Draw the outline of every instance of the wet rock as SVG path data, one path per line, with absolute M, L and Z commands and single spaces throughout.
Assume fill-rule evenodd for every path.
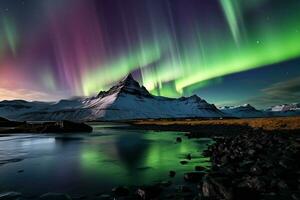
M 206 173 L 200 172 L 187 172 L 189 173 L 185 173 L 184 176 L 184 180 L 190 182 L 199 182 L 205 174 Z
M 254 149 L 250 149 L 248 152 L 248 153 L 250 156 L 254 155 L 255 151 Z
M 234 196 L 234 199 L 261 199 L 262 195 L 266 199 L 271 199 L 271 195 L 274 191 L 276 195 L 280 195 L 282 199 L 291 199 L 292 192 L 300 190 L 298 179 L 299 180 L 300 173 L 297 173 L 300 166 L 296 161 L 299 157 L 299 144 L 295 141 L 295 137 L 291 135 L 285 135 L 257 132 L 244 133 L 233 137 L 228 137 L 218 140 L 205 151 L 205 154 L 211 157 L 212 166 L 209 172 L 209 178 L 204 180 L 201 189 L 203 193 L 206 197 L 212 197 L 216 199 L 226 199 L 231 196 Z M 230 180 L 230 184 L 219 180 L 221 179 Z
M 186 157 L 186 159 L 191 160 L 192 158 L 191 154 L 188 154 Z
M 117 187 L 116 187 L 112 189 L 112 192 L 117 196 L 128 196 L 130 192 L 128 188 L 121 186 Z
M 66 195 L 68 194 L 58 193 L 47 193 L 42 195 L 41 195 L 39 199 L 42 200 L 71 200 L 70 196 Z
M 136 193 L 139 199 L 144 200 L 146 199 L 146 191 L 142 189 L 138 189 Z
M 169 176 L 173 178 L 174 176 L 175 178 L 176 172 L 171 170 L 170 172 L 169 170 Z
M 253 168 L 252 166 L 250 170 L 251 174 L 256 175 L 261 175 L 263 172 L 261 168 L 257 165 L 254 165 Z
M 170 181 L 164 181 L 160 182 L 160 185 L 164 187 L 167 187 L 171 185 L 173 183 Z
M 284 190 L 288 189 L 288 185 L 282 180 L 281 180 L 277 183 L 278 189 L 283 190 Z
M 148 200 L 149 198 L 149 200 L 157 197 L 161 194 L 162 190 L 161 186 L 159 184 L 155 184 L 157 185 L 146 186 L 139 188 L 136 193 L 138 197 L 138 199 L 144 200 Z
M 184 185 L 180 185 L 177 187 L 177 191 L 181 193 L 187 193 L 192 191 L 188 186 Z
M 195 166 L 195 171 L 203 171 L 207 170 L 207 168 L 202 166 Z
M 177 137 L 176 140 L 177 143 L 181 143 L 182 142 L 182 138 L 181 137 Z
M 0 193 L 0 200 L 16 200 L 20 199 L 22 195 L 21 194 L 21 193 L 16 192 L 12 191 L 10 192 Z
M 257 177 L 252 177 L 248 176 L 244 178 L 243 178 L 242 182 L 239 184 L 238 185 L 239 188 L 248 188 L 254 191 L 258 191 L 263 192 L 265 188 L 266 184 L 264 180 L 261 179 L 263 178 Z
M 204 198 L 205 197 L 206 197 L 214 199 L 214 198 L 219 199 L 232 199 L 233 197 L 233 195 L 230 181 L 228 179 L 224 178 L 217 178 L 207 175 L 205 175 L 203 179 L 202 190 Z
M 188 161 L 183 160 L 179 162 L 182 163 L 180 164 L 184 165 L 188 164 Z

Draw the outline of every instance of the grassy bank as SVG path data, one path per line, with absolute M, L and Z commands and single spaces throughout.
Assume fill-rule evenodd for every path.
M 191 132 L 214 133 L 212 134 L 227 133 L 238 133 L 242 131 L 248 132 L 252 130 L 260 129 L 267 132 L 281 132 L 296 133 L 300 133 L 300 117 L 279 117 L 277 118 L 266 118 L 244 119 L 222 119 L 216 120 L 182 119 L 178 119 L 168 120 L 164 119 L 152 120 L 140 120 L 132 121 L 131 124 L 139 128 L 143 128 L 161 130 L 178 130 Z

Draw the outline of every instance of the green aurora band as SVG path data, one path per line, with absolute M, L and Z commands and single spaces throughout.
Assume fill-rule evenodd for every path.
M 264 1 L 257 0 L 247 5 L 241 6 L 241 1 L 233 0 L 220 0 L 220 4 L 223 10 L 228 26 L 228 30 L 224 30 L 217 32 L 206 27 L 202 27 L 195 21 L 193 30 L 189 32 L 187 39 L 180 43 L 174 35 L 172 31 L 165 28 L 163 30 L 163 35 L 155 28 L 152 34 L 156 37 L 140 40 L 138 45 L 132 52 L 117 59 L 85 74 L 82 84 L 85 95 L 93 94 L 97 91 L 105 89 L 110 85 L 117 81 L 132 71 L 139 69 L 141 70 L 143 85 L 154 94 L 175 97 L 182 95 L 187 95 L 195 90 L 211 83 L 213 79 L 221 80 L 222 76 L 266 66 L 296 58 L 300 56 L 300 25 L 299 14 L 291 12 L 290 16 L 284 16 L 267 12 L 257 16 L 256 23 L 245 25 L 246 20 L 242 17 L 244 12 L 252 6 L 261 5 Z

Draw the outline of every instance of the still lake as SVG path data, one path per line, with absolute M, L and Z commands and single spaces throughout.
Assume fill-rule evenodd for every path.
M 119 127 L 116 129 L 114 124 L 100 124 L 93 124 L 94 132 L 87 134 L 71 134 L 65 136 L 54 134 L 46 134 L 40 135 L 28 134 L 4 136 L 0 137 L 0 192 L 11 191 L 21 192 L 25 195 L 40 195 L 44 193 L 51 192 L 67 193 L 71 195 L 85 195 L 89 196 L 96 195 L 102 192 L 110 191 L 112 187 L 123 185 L 141 185 L 150 184 L 162 181 L 171 180 L 175 184 L 179 184 L 183 182 L 183 173 L 193 170 L 196 165 L 209 166 L 208 158 L 202 157 L 202 151 L 207 148 L 207 145 L 212 143 L 212 140 L 208 138 L 194 139 L 188 139 L 184 137 L 184 133 L 163 131 L 135 130 L 131 130 L 125 127 Z M 180 161 L 185 159 L 187 154 L 192 154 L 192 160 L 186 165 L 180 164 Z M 169 178 L 169 170 L 177 171 L 175 178 Z M 182 143 L 176 143 L 176 137 L 183 137 Z

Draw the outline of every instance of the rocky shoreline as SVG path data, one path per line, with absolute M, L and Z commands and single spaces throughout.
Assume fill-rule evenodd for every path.
M 43 122 L 37 123 L 21 122 L 11 121 L 0 117 L 0 137 L 2 135 L 1 134 L 20 133 L 68 133 L 89 132 L 87 133 L 92 132 L 93 128 L 85 123 L 73 122 L 65 120 L 61 121 L 53 122 Z
M 215 144 L 209 147 L 203 154 L 211 157 L 212 163 L 212 168 L 210 172 L 203 177 L 201 190 L 203 196 L 215 199 L 292 199 L 296 200 L 300 198 L 300 167 L 299 163 L 300 153 L 300 142 L 299 137 L 291 135 L 275 134 L 271 134 L 257 131 L 247 134 L 243 134 L 233 137 L 221 138 L 217 139 Z
M 166 189 L 166 185 L 158 184 L 154 185 L 155 190 L 151 189 L 139 189 L 129 192 L 133 195 L 124 199 L 139 199 L 143 200 L 150 199 L 159 199 L 224 200 L 260 200 L 279 199 L 290 200 L 300 200 L 300 139 L 297 135 L 275 134 L 266 133 L 260 130 L 257 130 L 235 136 L 219 137 L 214 138 L 216 142 L 207 149 L 203 154 L 211 158 L 212 166 L 209 170 L 200 166 L 196 166 L 194 171 L 186 173 L 183 178 L 186 183 L 185 185 L 172 187 L 170 182 Z M 177 173 L 170 171 L 170 176 Z M 189 139 L 193 136 L 189 134 Z
M 211 158 L 212 167 L 210 169 L 200 166 L 195 166 L 194 171 L 185 173 L 183 177 L 184 182 L 181 186 L 172 184 L 172 177 L 176 177 L 176 171 L 169 171 L 170 179 L 152 185 L 142 186 L 121 186 L 113 188 L 111 192 L 104 193 L 100 193 L 92 198 L 83 196 L 77 198 L 62 194 L 48 193 L 36 198 L 39 199 L 60 199 L 64 200 L 73 199 L 135 199 L 139 200 L 162 199 L 205 200 L 235 200 L 248 199 L 254 200 L 258 199 L 265 200 L 273 199 L 296 200 L 300 199 L 300 140 L 299 136 L 294 134 L 281 134 L 267 133 L 259 129 L 254 130 L 235 136 L 219 137 L 215 137 L 215 143 L 209 146 L 203 153 L 206 156 Z M 7 198 L 0 194 L 0 199 L 24 199 L 19 193 L 6 193 Z M 186 138 L 176 138 L 176 142 L 179 143 L 183 140 L 200 136 L 196 134 L 188 134 Z M 191 155 L 187 155 L 186 160 L 194 159 Z

